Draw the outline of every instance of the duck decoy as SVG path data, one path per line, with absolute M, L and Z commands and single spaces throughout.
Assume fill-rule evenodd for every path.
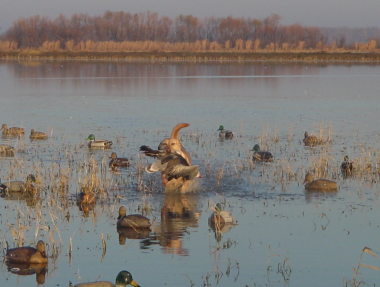
M 232 139 L 234 135 L 232 131 L 228 130 L 225 130 L 223 125 L 220 125 L 219 129 L 216 131 L 220 131 L 219 133 L 219 137 L 222 138 L 228 139 Z
M 113 144 L 112 141 L 106 140 L 96 140 L 94 135 L 92 134 L 90 134 L 86 140 L 90 140 L 88 144 L 88 147 L 91 148 L 111 148 L 112 144 Z
M 119 209 L 119 214 L 117 224 L 118 229 L 119 228 L 126 228 L 141 229 L 148 228 L 152 225 L 151 224 L 148 218 L 139 214 L 136 214 L 126 215 L 126 211 L 125 207 L 121 206 Z
M 222 210 L 221 205 L 220 203 L 217 203 L 215 207 L 214 211 L 209 218 L 209 225 L 214 226 L 221 226 L 225 224 L 232 224 L 234 220 L 231 213 L 228 211 Z
M 166 180 L 169 181 L 173 179 L 182 178 L 186 180 L 192 180 L 196 177 L 201 177 L 199 170 L 199 165 L 189 165 L 185 158 L 178 154 L 174 153 L 175 154 L 169 154 L 163 158 L 159 159 L 155 162 L 147 166 L 145 169 L 148 173 L 160 172 L 166 176 Z
M 129 158 L 118 158 L 116 153 L 114 152 L 112 152 L 110 157 L 111 159 L 109 163 L 109 167 L 112 169 L 117 169 L 119 167 L 129 167 L 130 163 L 128 159 Z
M 314 190 L 337 190 L 338 188 L 337 182 L 329 180 L 325 179 L 315 179 L 314 181 L 314 177 L 311 173 L 307 173 L 305 177 L 305 179 L 303 183 L 305 185 L 305 189 Z
M 8 128 L 6 124 L 2 124 L 2 126 L 0 130 L 2 130 L 2 134 L 5 135 L 23 135 L 25 132 L 24 128 L 14 127 Z
M 304 136 L 303 143 L 304 141 L 305 146 L 313 147 L 314 146 L 318 144 L 319 142 L 318 138 L 316 136 L 310 135 L 309 135 L 307 131 L 305 131 Z
M 78 194 L 77 199 L 77 204 L 80 205 L 95 204 L 96 202 L 96 197 L 95 193 L 91 192 L 89 187 L 85 186 L 84 185 L 81 189 L 81 192 Z
M 38 263 L 45 263 L 49 260 L 45 252 L 45 245 L 43 241 L 39 240 L 37 244 L 36 248 L 27 246 L 10 249 L 7 250 L 5 256 L 7 261 L 12 262 Z
M 45 133 L 36 131 L 33 130 L 35 129 L 31 129 L 31 133 L 29 137 L 32 140 L 40 140 L 47 139 L 48 137 Z
M 254 152 L 252 158 L 255 161 L 267 162 L 271 162 L 273 160 L 273 156 L 271 152 L 267 151 L 262 151 L 260 150 L 260 146 L 257 144 L 255 144 L 252 150 L 249 150 Z
M 15 151 L 14 147 L 10 146 L 11 145 L 0 144 L 0 156 L 13 157 L 15 155 Z
M 127 285 L 131 285 L 135 287 L 140 287 L 133 279 L 131 273 L 125 270 L 123 270 L 118 273 L 115 284 L 110 283 L 112 282 L 106 281 L 98 281 L 94 282 L 80 283 L 73 286 L 75 287 L 124 287 Z
M 349 158 L 347 155 L 344 157 L 344 161 L 341 164 L 341 171 L 349 174 L 349 173 L 353 172 L 355 168 L 354 167 L 354 162 L 349 160 Z
M 7 194 L 20 193 L 23 195 L 34 195 L 36 191 L 35 187 L 34 187 L 33 183 L 39 183 L 36 178 L 33 174 L 29 174 L 26 179 L 26 182 L 20 181 L 11 181 L 5 184 L 1 184 L 0 187 L 0 192 L 1 196 L 5 196 Z

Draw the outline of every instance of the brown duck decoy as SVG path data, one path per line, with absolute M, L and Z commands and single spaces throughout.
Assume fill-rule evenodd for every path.
M 10 146 L 11 145 L 0 144 L 0 156 L 11 157 L 13 157 L 15 155 L 15 151 L 14 147 Z
M 116 153 L 114 152 L 112 152 L 110 157 L 111 159 L 109 163 L 109 167 L 112 169 L 117 169 L 119 167 L 129 167 L 130 163 L 128 159 L 129 158 L 118 158 Z
M 78 205 L 96 204 L 96 197 L 95 193 L 91 192 L 89 188 L 87 186 L 83 186 L 80 193 L 77 196 L 77 201 Z
M 2 130 L 2 134 L 5 135 L 23 135 L 25 132 L 24 128 L 14 127 L 8 128 L 6 124 L 3 124 L 0 130 Z
M 306 130 L 305 132 L 303 141 L 306 147 L 307 146 L 312 147 L 318 144 L 319 142 L 318 138 L 315 136 L 311 135 L 310 136 Z
M 315 179 L 314 181 L 314 177 L 311 173 L 307 173 L 305 177 L 305 179 L 303 183 L 305 185 L 305 189 L 314 190 L 337 190 L 338 188 L 337 182 L 329 180 L 325 179 Z
M 32 140 L 43 140 L 48 138 L 48 137 L 45 133 L 36 131 L 33 130 L 35 129 L 31 129 L 31 133 L 29 137 Z
M 10 262 L 15 262 L 36 263 L 45 263 L 49 260 L 48 259 L 45 252 L 45 245 L 43 241 L 39 240 L 37 244 L 36 248 L 30 247 L 20 247 L 6 250 L 6 260 Z
M 119 209 L 119 214 L 117 223 L 117 227 L 119 228 L 123 227 L 124 228 L 128 228 L 139 229 L 148 228 L 152 225 L 151 224 L 148 218 L 139 214 L 136 214 L 126 215 L 126 211 L 125 207 L 121 206 Z
M 255 161 L 267 162 L 271 162 L 273 159 L 273 154 L 268 151 L 262 151 L 261 152 L 260 147 L 257 143 L 250 152 L 251 151 L 254 151 L 252 158 Z

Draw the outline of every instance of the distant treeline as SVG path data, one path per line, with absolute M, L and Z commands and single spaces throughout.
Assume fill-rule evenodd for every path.
M 226 51 L 230 50 L 253 51 L 294 51 L 340 49 L 351 49 L 372 51 L 378 49 L 379 37 L 370 37 L 361 42 L 349 43 L 348 38 L 345 34 L 335 35 L 333 39 L 329 39 L 326 28 L 306 27 L 299 24 L 287 25 L 280 25 L 280 15 L 273 14 L 263 19 L 224 17 L 211 17 L 200 19 L 191 15 L 180 15 L 174 19 L 164 16 L 159 17 L 157 13 L 147 12 L 133 14 L 126 12 L 115 12 L 107 11 L 101 16 L 90 16 L 86 14 L 74 14 L 69 18 L 63 15 L 52 20 L 47 17 L 35 16 L 16 20 L 10 28 L 0 36 L 0 50 L 37 49 L 48 51 L 62 50 L 73 51 L 204 51 Z M 380 30 L 372 27 L 374 35 L 380 35 Z

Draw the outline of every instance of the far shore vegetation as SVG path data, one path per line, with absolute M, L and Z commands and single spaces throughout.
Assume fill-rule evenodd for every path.
M 331 36 L 325 28 L 305 27 L 300 24 L 280 25 L 280 16 L 273 14 L 263 19 L 225 17 L 221 18 L 210 17 L 202 20 L 190 15 L 181 15 L 173 19 L 150 12 L 135 14 L 107 11 L 101 16 L 90 16 L 86 14 L 76 14 L 68 18 L 63 14 L 52 20 L 46 17 L 35 16 L 18 20 L 4 33 L 0 35 L 0 58 L 104 59 L 210 60 L 312 60 L 357 61 L 378 62 L 380 58 L 380 28 L 369 28 L 361 33 L 352 30 L 349 38 L 346 34 Z M 362 34 L 369 35 L 366 39 Z

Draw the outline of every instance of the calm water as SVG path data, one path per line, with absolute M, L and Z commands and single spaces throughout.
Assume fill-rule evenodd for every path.
M 167 285 L 172 286 L 345 286 L 345 278 L 352 281 L 363 248 L 368 247 L 380 252 L 379 197 L 379 176 L 380 66 L 355 64 L 236 63 L 77 62 L 4 62 L 0 63 L 1 124 L 26 127 L 26 136 L 22 138 L 0 138 L 0 144 L 13 144 L 19 151 L 14 158 L 0 157 L 0 177 L 3 183 L 10 179 L 22 179 L 33 171 L 41 182 L 40 198 L 33 203 L 28 200 L 0 199 L 0 224 L 2 249 L 8 244 L 13 248 L 19 240 L 29 244 L 43 238 L 50 256 L 44 286 L 68 286 L 70 281 L 74 283 L 98 280 L 114 280 L 120 270 L 128 269 L 141 286 Z M 151 160 L 139 154 L 138 147 L 144 143 L 155 148 L 179 121 L 192 124 L 181 132 L 182 142 L 200 168 L 203 178 L 198 180 L 196 193 L 173 195 L 163 193 L 159 175 L 148 175 L 141 170 Z M 116 233 L 117 211 L 122 204 L 131 213 L 143 213 L 153 222 L 152 231 L 142 239 L 133 239 L 135 235 Z M 129 158 L 132 164 L 130 168 L 114 173 L 106 168 L 111 151 L 87 150 L 85 138 L 90 134 L 114 141 L 113 152 Z M 224 230 L 219 238 L 207 225 L 212 206 L 219 202 L 232 213 L 238 224 Z M 91 174 L 93 182 L 103 190 L 95 208 L 83 211 L 76 206 L 75 195 Z M 307 169 L 339 183 L 339 192 L 321 193 L 307 193 L 302 184 Z M 5 264 L 1 263 L 1 286 L 37 286 L 36 275 L 22 276 L 9 273 Z M 253 164 L 249 150 L 256 143 L 273 152 L 275 159 L 273 164 Z M 301 143 L 305 130 L 331 138 L 331 142 L 314 148 L 304 147 Z M 360 173 L 352 177 L 344 177 L 338 169 L 345 154 L 360 166 Z M 363 280 L 371 286 L 379 286 L 380 272 L 360 266 L 358 281 Z M 220 141 L 216 131 L 221 124 L 235 133 L 234 140 Z M 28 137 L 31 128 L 51 135 L 47 141 L 31 142 Z M 380 268 L 378 259 L 365 252 L 360 263 Z M 59 190 L 60 174 L 68 178 L 67 189 Z M 162 216 L 168 208 L 177 216 Z M 106 244 L 106 251 L 102 244 L 102 236 Z

